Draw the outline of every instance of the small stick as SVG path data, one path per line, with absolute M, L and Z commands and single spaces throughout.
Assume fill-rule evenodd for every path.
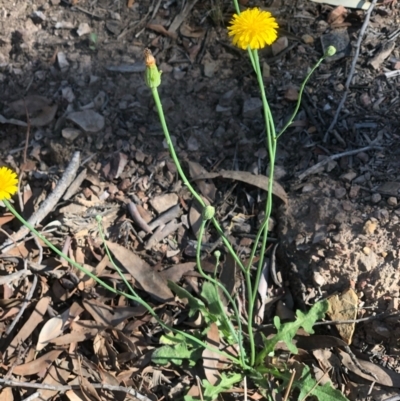
M 358 40 L 356 46 L 356 51 L 352 63 L 350 71 L 345 86 L 345 91 L 337 109 L 334 117 L 328 129 L 327 130 L 323 139 L 323 142 L 326 143 L 328 139 L 330 133 L 336 124 L 340 113 L 343 106 L 347 98 L 349 92 L 349 88 L 353 77 L 356 65 L 359 56 L 360 50 L 361 45 L 364 34 L 368 25 L 371 14 L 376 4 L 377 0 L 372 0 L 367 12 L 361 29 L 359 35 Z
M 288 398 L 293 384 L 296 372 L 294 368 L 292 371 L 292 374 L 289 382 L 284 396 L 283 401 L 287 401 Z
M 80 156 L 80 152 L 75 152 L 72 157 L 70 162 L 63 175 L 53 191 L 41 205 L 39 209 L 28 219 L 28 223 L 34 226 L 40 223 L 49 213 L 53 211 L 59 200 L 74 179 L 79 168 Z M 29 229 L 24 226 L 11 236 L 15 242 L 24 238 L 29 233 Z M 14 242 L 7 239 L 0 249 L 5 253 L 11 248 L 10 246 Z
M 374 145 L 373 145 L 362 148 L 344 152 L 330 156 L 306 170 L 302 173 L 298 175 L 298 179 L 302 180 L 311 174 L 316 173 L 318 172 L 320 168 L 324 166 L 331 161 L 338 159 L 345 156 L 348 156 L 375 149 L 382 149 L 382 147 Z
M 135 203 L 131 202 L 129 202 L 127 206 L 127 208 L 134 222 L 143 230 L 147 233 L 152 233 L 152 230 L 140 214 L 137 208 Z

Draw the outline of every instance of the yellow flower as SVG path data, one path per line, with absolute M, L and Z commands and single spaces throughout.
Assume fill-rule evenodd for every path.
M 12 195 L 14 195 L 17 191 L 18 180 L 17 175 L 15 172 L 10 169 L 6 167 L 1 167 L 0 170 L 0 200 L 6 199 L 10 199 Z
M 278 24 L 270 12 L 263 11 L 258 8 L 244 10 L 240 15 L 234 14 L 229 28 L 228 26 L 229 36 L 233 36 L 232 41 L 234 45 L 242 49 L 260 49 L 267 45 L 271 45 L 277 38 L 277 34 Z

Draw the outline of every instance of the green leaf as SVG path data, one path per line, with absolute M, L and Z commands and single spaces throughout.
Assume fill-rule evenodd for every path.
M 199 311 L 204 315 L 202 316 L 207 316 L 208 312 L 205 306 L 205 305 L 200 299 L 196 298 L 186 290 L 179 286 L 175 283 L 169 280 L 168 282 L 168 286 L 173 292 L 177 294 L 179 298 L 183 299 L 187 299 L 189 304 L 189 317 L 193 317 L 197 311 Z
M 258 354 L 256 365 L 261 365 L 267 355 L 272 355 L 276 344 L 281 341 L 285 343 L 291 353 L 297 354 L 298 350 L 296 346 L 292 342 L 293 337 L 295 336 L 299 328 L 302 327 L 310 334 L 314 334 L 313 326 L 316 321 L 324 317 L 326 312 L 328 309 L 328 301 L 317 302 L 306 314 L 300 311 L 296 312 L 297 319 L 293 322 L 281 324 L 279 317 L 275 315 L 274 322 L 277 332 L 275 336 L 269 339 L 262 335 L 264 346 L 263 350 Z
M 223 334 L 226 339 L 230 342 L 236 342 L 239 340 L 236 338 L 235 331 L 229 319 L 228 319 L 218 292 L 214 284 L 206 281 L 203 285 L 201 296 L 206 299 L 210 315 L 212 321 L 218 324 L 220 330 Z
M 187 361 L 190 366 L 194 366 L 198 360 L 201 356 L 202 349 L 199 347 L 191 349 L 188 349 L 187 344 L 184 342 L 172 346 L 168 345 L 163 346 L 159 348 L 154 351 L 151 358 L 153 362 L 157 364 L 163 366 L 172 363 L 177 366 L 181 366 L 183 362 Z
M 221 392 L 230 390 L 233 385 L 241 381 L 243 376 L 241 374 L 237 373 L 228 376 L 224 373 L 222 373 L 219 383 L 215 385 L 213 385 L 204 379 L 202 382 L 203 386 L 203 390 L 202 399 L 205 401 L 214 401 L 218 396 Z M 183 401 L 199 401 L 201 398 L 195 398 L 191 396 L 185 396 Z

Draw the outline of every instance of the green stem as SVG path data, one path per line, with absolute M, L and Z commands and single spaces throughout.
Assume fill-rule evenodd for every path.
M 241 365 L 241 361 L 222 351 L 215 347 L 210 346 L 194 336 L 171 327 L 163 322 L 157 315 L 151 306 L 137 295 L 131 286 L 130 290 L 132 291 L 133 295 L 128 294 L 124 292 L 115 289 L 96 276 L 87 269 L 76 262 L 63 253 L 50 242 L 29 223 L 17 212 L 9 202 L 10 201 L 4 199 L 3 203 L 14 216 L 54 252 L 73 266 L 84 273 L 110 292 L 123 296 L 138 303 L 146 308 L 147 310 L 164 329 L 165 329 L 184 336 L 199 345 L 227 358 L 237 365 Z M 115 268 L 115 265 L 111 258 L 110 260 Z M 117 267 L 117 272 L 121 272 L 120 271 Z
M 310 71 L 307 75 L 300 88 L 300 89 L 296 106 L 294 111 L 292 115 L 288 121 L 285 125 L 277 135 L 276 138 L 278 138 L 285 132 L 288 127 L 292 124 L 293 120 L 297 114 L 300 107 L 303 94 L 305 86 L 313 73 L 327 56 L 328 55 L 323 55 L 316 64 Z
M 203 200 L 190 183 L 185 174 L 182 168 L 174 148 L 169 132 L 167 124 L 165 118 L 163 110 L 162 105 L 158 92 L 157 88 L 151 88 L 152 93 L 156 106 L 158 114 L 163 131 L 164 135 L 166 139 L 171 156 L 174 162 L 180 177 L 191 193 L 192 195 L 203 208 L 206 206 Z M 229 241 L 226 237 L 222 229 L 219 224 L 215 218 L 213 218 L 212 222 L 215 228 L 222 239 L 224 244 L 242 270 L 243 272 L 245 269 L 243 263 L 237 255 Z
M 214 278 L 206 274 L 203 270 L 201 264 L 201 247 L 202 239 L 207 221 L 208 220 L 202 219 L 198 234 L 198 237 L 196 253 L 196 261 L 198 270 L 202 277 L 206 280 L 210 282 L 215 286 L 221 289 L 224 294 L 229 302 L 233 307 L 238 326 L 238 331 L 235 330 L 227 315 L 226 314 L 224 306 L 220 302 L 221 310 L 223 311 L 225 320 L 229 326 L 231 333 L 235 340 L 239 344 L 240 350 L 240 356 L 243 368 L 248 368 L 245 359 L 245 351 L 243 345 L 242 332 L 242 328 L 239 311 L 236 304 L 231 295 L 224 285 L 220 282 Z
M 250 366 L 254 366 L 256 353 L 253 329 L 254 315 L 254 310 L 257 298 L 257 291 L 262 273 L 266 246 L 268 235 L 269 221 L 272 210 L 272 196 L 274 176 L 274 170 L 276 151 L 276 134 L 272 114 L 266 96 L 257 50 L 251 51 L 254 62 L 255 70 L 260 90 L 263 107 L 264 117 L 266 129 L 266 138 L 269 155 L 269 177 L 265 213 L 265 219 L 258 232 L 256 238 L 247 267 L 246 279 L 249 303 L 248 308 L 248 332 L 250 343 Z M 259 260 L 256 273 L 256 277 L 253 286 L 249 277 L 250 271 L 261 235 L 263 236 L 261 246 Z

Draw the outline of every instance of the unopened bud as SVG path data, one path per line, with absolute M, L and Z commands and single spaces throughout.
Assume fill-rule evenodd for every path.
M 146 68 L 145 75 L 145 79 L 146 83 L 149 88 L 156 88 L 160 85 L 161 81 L 161 77 L 162 71 L 159 71 L 157 67 L 155 58 L 154 57 L 149 49 L 145 49 L 144 54 Z
M 215 208 L 212 206 L 205 206 L 203 210 L 202 215 L 203 220 L 209 220 L 213 218 L 215 213 Z
M 335 47 L 331 45 L 332 46 L 330 46 L 326 49 L 325 54 L 326 57 L 330 57 L 334 55 L 336 53 L 336 49 Z

